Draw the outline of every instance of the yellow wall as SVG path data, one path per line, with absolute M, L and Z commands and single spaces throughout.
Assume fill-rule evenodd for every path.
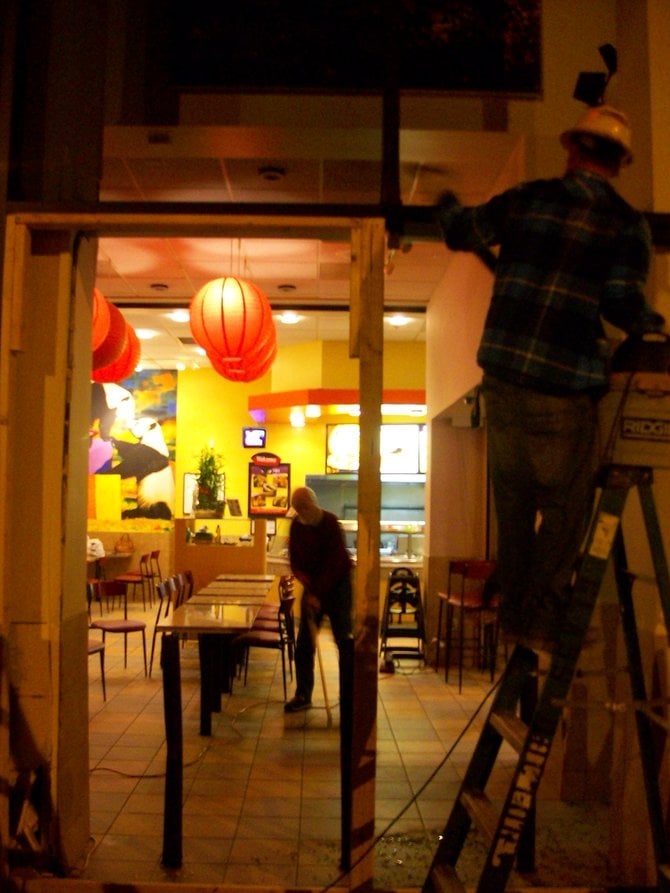
M 322 375 L 322 342 L 315 341 L 293 345 L 287 348 L 280 349 L 270 371 L 269 376 L 271 384 L 266 390 L 281 391 L 320 387 Z M 262 389 L 255 387 L 254 392 L 259 393 Z
M 285 347 L 280 350 L 270 373 L 271 391 L 277 392 L 308 388 L 357 388 L 359 372 L 358 361 L 349 357 L 349 344 L 342 341 L 304 343 Z M 384 388 L 425 388 L 425 342 L 394 342 L 384 343 Z
M 177 399 L 176 476 L 176 515 L 183 514 L 183 474 L 197 470 L 197 458 L 202 447 L 212 443 L 216 451 L 223 455 L 225 467 L 225 494 L 227 498 L 238 498 L 246 515 L 247 501 L 247 468 L 253 451 L 242 447 L 242 426 L 254 424 L 246 408 L 252 385 L 255 390 L 268 388 L 267 376 L 251 384 L 227 381 L 212 369 L 183 370 L 178 376 Z M 246 518 L 233 524 L 235 533 L 248 533 L 249 523 Z
M 187 370 L 179 373 L 177 390 L 176 515 L 183 514 L 183 474 L 195 471 L 197 457 L 202 447 L 212 442 L 225 459 L 225 492 L 227 498 L 239 498 L 244 518 L 235 520 L 225 516 L 221 526 L 224 533 L 238 534 L 248 532 L 249 524 L 247 517 L 248 499 L 247 470 L 254 450 L 242 448 L 242 427 L 255 424 L 247 409 L 249 395 L 310 387 L 335 387 L 356 388 L 358 384 L 358 362 L 348 358 L 348 345 L 344 342 L 313 342 L 281 348 L 269 374 L 249 384 L 228 381 L 211 369 Z M 319 419 L 308 420 L 305 428 L 292 428 L 288 422 L 268 421 L 264 426 L 268 431 L 266 451 L 274 453 L 291 465 L 291 488 L 304 484 L 306 474 L 323 474 L 325 469 L 326 424 L 355 421 L 349 417 L 324 415 Z M 425 384 L 425 343 L 393 343 L 385 345 L 384 386 L 423 388 Z M 393 420 L 417 422 L 417 418 L 399 419 Z

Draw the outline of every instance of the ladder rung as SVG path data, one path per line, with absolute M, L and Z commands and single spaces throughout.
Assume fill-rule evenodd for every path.
M 502 738 L 514 748 L 516 752 L 520 753 L 525 743 L 528 733 L 528 726 L 516 714 L 509 711 L 501 711 L 490 714 L 489 722 L 502 737 Z
M 477 827 L 484 835 L 489 843 L 494 839 L 499 819 L 499 813 L 486 795 L 482 791 L 473 789 L 463 789 L 459 798 L 461 803 Z
M 465 887 L 461 880 L 459 879 L 453 866 L 446 864 L 435 864 L 430 873 L 430 879 L 433 890 L 437 893 L 464 893 Z

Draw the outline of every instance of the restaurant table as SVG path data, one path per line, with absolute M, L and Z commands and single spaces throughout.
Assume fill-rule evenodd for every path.
M 222 599 L 226 599 L 231 596 L 266 599 L 269 591 L 267 585 L 261 584 L 248 584 L 212 583 L 205 587 L 199 589 L 194 597 L 203 596 L 218 596 Z
M 230 645 L 235 636 L 247 630 L 251 627 L 260 607 L 264 603 L 271 588 L 275 576 L 267 575 L 227 575 L 225 580 L 217 580 L 205 587 L 156 625 L 156 630 L 162 632 L 162 644 L 166 635 L 197 635 L 200 665 L 200 735 L 211 735 L 211 712 L 221 710 L 221 692 L 231 692 L 234 669 Z
M 262 603 L 260 598 L 243 604 L 235 601 L 236 596 L 231 594 L 217 597 L 204 603 L 198 603 L 195 597 L 174 610 L 170 616 L 159 621 L 156 628 L 162 633 L 162 645 L 166 636 L 197 635 L 200 667 L 200 735 L 211 735 L 211 714 L 221 710 L 221 692 L 231 692 L 234 669 L 231 644 L 235 636 L 250 629 Z
M 270 586 L 274 580 L 275 576 L 274 574 L 267 574 L 223 573 L 215 577 L 215 581 L 222 582 L 232 582 L 236 583 L 241 582 L 266 583 Z

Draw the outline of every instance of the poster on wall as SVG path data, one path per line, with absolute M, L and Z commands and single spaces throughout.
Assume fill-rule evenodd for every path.
M 249 466 L 248 481 L 249 491 L 248 496 L 249 516 L 265 517 L 284 516 L 288 510 L 290 493 L 290 464 L 280 462 L 279 457 L 271 453 L 259 453 L 253 456 Z
M 163 528 L 173 520 L 175 506 L 175 456 L 177 373 L 170 370 L 148 370 L 139 372 L 120 383 L 93 383 L 89 429 L 89 488 L 88 517 L 101 527 L 101 522 L 128 522 L 127 526 L 142 529 Z

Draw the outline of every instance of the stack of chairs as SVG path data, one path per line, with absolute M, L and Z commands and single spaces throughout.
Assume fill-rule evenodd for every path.
M 287 700 L 287 666 L 290 678 L 293 681 L 293 666 L 295 650 L 294 589 L 294 577 L 286 574 L 279 579 L 279 603 L 267 603 L 261 607 L 250 630 L 236 637 L 234 644 L 235 660 L 246 686 L 248 673 L 250 648 L 278 649 L 281 653 L 284 700 Z

